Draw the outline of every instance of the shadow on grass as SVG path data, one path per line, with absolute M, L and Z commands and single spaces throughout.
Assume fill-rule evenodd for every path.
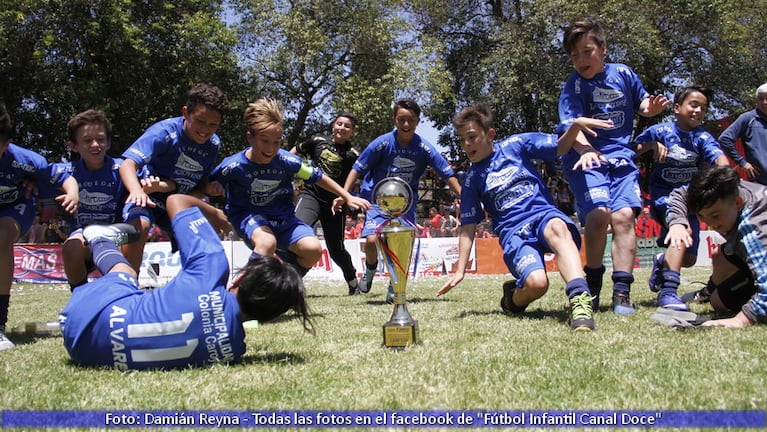
M 48 335 L 37 335 L 15 334 L 6 334 L 13 344 L 17 346 L 21 346 L 25 345 L 34 344 L 36 341 L 44 339 L 62 339 L 62 336 L 60 334 Z
M 429 297 L 422 297 L 410 298 L 408 297 L 406 301 L 408 304 L 427 303 L 438 302 L 442 302 L 447 301 L 443 298 Z M 380 305 L 384 305 L 393 306 L 393 303 L 388 303 L 385 299 L 385 294 L 383 294 L 378 297 L 367 300 L 366 304 L 373 306 Z
M 295 365 L 307 363 L 305 357 L 294 353 L 280 352 L 275 353 L 253 354 L 242 355 L 240 363 L 228 365 L 231 367 L 238 367 L 243 365 L 262 364 L 289 365 Z M 102 365 L 86 365 L 78 363 L 69 358 L 66 362 L 67 366 L 81 370 L 113 370 L 114 366 Z M 186 367 L 178 367 L 180 368 L 164 369 L 133 370 L 125 371 L 129 373 L 175 371 L 187 369 Z M 214 365 L 207 365 L 199 368 L 211 367 Z
M 457 316 L 458 319 L 481 317 L 479 316 L 490 316 L 501 315 L 506 316 L 509 320 L 522 319 L 535 320 L 540 321 L 553 319 L 566 324 L 569 318 L 569 312 L 562 310 L 537 310 L 522 312 L 524 313 L 510 315 L 505 313 L 499 309 L 500 310 L 486 311 L 464 311 Z
M 305 364 L 306 360 L 304 356 L 298 355 L 294 353 L 282 352 L 276 352 L 278 353 L 248 354 L 244 355 L 240 364 L 244 365 L 253 364 L 264 364 L 287 365 L 292 365 Z

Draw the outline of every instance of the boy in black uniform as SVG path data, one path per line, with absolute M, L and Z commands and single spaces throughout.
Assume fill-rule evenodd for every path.
M 306 185 L 301 189 L 295 208 L 296 216 L 311 227 L 319 220 L 322 227 L 327 248 L 331 258 L 340 266 L 349 289 L 349 295 L 359 294 L 355 267 L 350 256 L 344 245 L 344 212 L 333 210 L 333 201 L 337 196 L 330 192 L 315 185 Z M 350 141 L 357 123 L 357 118 L 351 113 L 341 113 L 333 121 L 331 138 L 317 135 L 299 144 L 291 150 L 292 153 L 309 157 L 320 170 L 339 184 L 343 184 L 359 154 Z

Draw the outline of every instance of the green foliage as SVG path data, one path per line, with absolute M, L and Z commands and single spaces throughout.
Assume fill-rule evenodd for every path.
M 52 161 L 64 155 L 65 123 L 73 114 L 91 107 L 103 108 L 115 123 L 114 155 L 126 148 L 151 122 L 179 114 L 190 84 L 205 81 L 222 87 L 233 103 L 220 131 L 226 155 L 244 147 L 240 117 L 245 103 L 263 95 L 277 98 L 287 106 L 287 147 L 314 133 L 326 132 L 333 114 L 340 111 L 354 111 L 360 119 L 355 142 L 361 146 L 392 127 L 390 105 L 394 98 L 410 96 L 422 103 L 424 114 L 446 130 L 440 141 L 459 153 L 449 126 L 456 111 L 466 105 L 483 101 L 495 112 L 500 136 L 523 131 L 550 131 L 557 123 L 557 102 L 561 84 L 573 68 L 561 47 L 562 28 L 575 19 L 590 17 L 603 21 L 607 27 L 608 61 L 626 63 L 636 70 L 649 91 L 672 95 L 679 86 L 693 83 L 713 88 L 715 95 L 709 115 L 717 118 L 752 107 L 754 89 L 767 77 L 765 35 L 767 0 L 572 1 L 396 0 L 323 1 L 315 0 L 184 0 L 176 2 L 119 0 L 0 0 L 0 73 L 4 77 L 0 98 L 10 109 L 18 126 L 18 143 L 45 152 Z M 663 117 L 638 120 L 637 129 L 671 116 L 671 109 Z
M 715 91 L 711 114 L 718 117 L 753 106 L 753 90 L 767 77 L 767 66 L 757 60 L 767 54 L 763 36 L 766 24 L 763 15 L 767 1 L 653 1 L 637 2 L 622 0 L 572 2 L 561 0 L 544 0 L 532 2 L 508 1 L 454 1 L 444 2 L 413 1 L 421 33 L 441 40 L 445 47 L 443 57 L 453 78 L 453 96 L 432 103 L 430 115 L 440 127 L 449 126 L 452 115 L 464 105 L 481 102 L 488 104 L 496 114 L 499 136 L 526 131 L 551 131 L 558 121 L 557 102 L 561 84 L 572 70 L 568 55 L 561 50 L 562 31 L 569 22 L 585 17 L 601 20 L 607 27 L 608 61 L 628 64 L 638 73 L 648 91 L 665 93 L 670 98 L 679 86 L 694 84 L 707 86 Z M 638 119 L 637 130 L 662 119 Z M 441 138 L 446 143 L 453 140 L 447 135 Z
M 442 299 L 433 297 L 447 277 L 421 277 L 408 283 L 409 310 L 418 323 L 418 346 L 399 351 L 382 348 L 382 326 L 391 316 L 392 306 L 383 303 L 384 278 L 376 278 L 371 294 L 347 297 L 344 282 L 307 278 L 308 302 L 316 316 L 317 336 L 304 333 L 298 321 L 287 317 L 246 331 L 248 348 L 243 365 L 175 371 L 122 373 L 115 370 L 78 367 L 70 363 L 60 338 L 16 338 L 17 348 L 0 353 L 0 388 L 0 409 L 45 410 L 271 410 L 286 409 L 331 410 L 474 409 L 569 410 L 762 410 L 767 402 L 763 389 L 766 375 L 764 327 L 677 331 L 649 322 L 656 298 L 643 283 L 650 273 L 645 269 L 636 271 L 633 297 L 640 307 L 636 316 L 617 316 L 603 308 L 596 316 L 597 331 L 585 334 L 571 332 L 566 323 L 564 287 L 560 277 L 552 273 L 550 291 L 521 317 L 505 317 L 498 306 L 504 276 L 469 276 Z M 9 325 L 27 321 L 53 321 L 70 296 L 66 285 L 13 285 Z M 707 280 L 709 268 L 683 269 L 683 291 L 699 288 L 690 282 Z M 708 305 L 695 305 L 696 313 L 710 314 Z
M 212 82 L 231 94 L 237 87 L 238 78 L 236 59 L 233 53 L 234 37 L 220 18 L 220 1 L 187 0 L 178 2 L 114 0 L 96 2 L 83 0 L 31 1 L 4 1 L 0 30 L 0 74 L 7 80 L 0 91 L 0 97 L 9 107 L 21 133 L 16 140 L 21 144 L 47 153 L 52 161 L 65 154 L 65 124 L 76 113 L 92 107 L 103 109 L 113 121 L 115 134 L 112 153 L 119 154 L 139 136 L 148 125 L 164 117 L 179 115 L 188 87 L 197 82 Z
M 285 102 L 288 118 L 287 147 L 293 146 L 298 140 L 314 133 L 325 132 L 334 114 L 341 111 L 353 111 L 360 119 L 355 140 L 362 148 L 376 136 L 393 128 L 389 106 L 395 98 L 405 96 L 425 101 L 437 81 L 432 73 L 440 64 L 432 47 L 415 43 L 415 30 L 400 2 L 395 0 L 367 0 L 351 2 L 243 0 L 236 3 L 242 17 L 237 26 L 240 39 L 240 52 L 247 75 L 259 78 L 253 81 L 251 98 L 267 95 Z

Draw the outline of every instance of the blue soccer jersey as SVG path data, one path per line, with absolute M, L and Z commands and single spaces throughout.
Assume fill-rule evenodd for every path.
M 211 180 L 218 181 L 225 189 L 228 203 L 226 208 L 233 225 L 237 227 L 242 219 L 255 214 L 262 215 L 270 220 L 283 221 L 293 218 L 295 214 L 293 200 L 294 189 L 293 180 L 298 177 L 308 184 L 316 183 L 323 175 L 321 171 L 304 163 L 300 157 L 281 148 L 268 164 L 260 164 L 250 161 L 246 155 L 246 149 L 224 159 L 211 173 Z
M 681 130 L 673 121 L 654 125 L 645 130 L 634 139 L 637 144 L 644 144 L 654 142 L 659 142 L 668 148 L 668 152 L 665 162 L 655 161 L 650 175 L 649 192 L 655 206 L 664 206 L 668 204 L 668 197 L 672 190 L 680 186 L 687 185 L 695 173 L 700 170 L 704 162 L 713 165 L 723 152 L 715 138 L 700 126 L 690 131 Z
M 538 173 L 533 159 L 552 161 L 557 157 L 557 135 L 533 132 L 513 135 L 496 144 L 492 156 L 471 165 L 466 174 L 461 194 L 461 221 L 463 225 L 480 223 L 484 219 L 486 210 L 492 221 L 493 229 L 501 237 L 518 231 L 534 219 L 539 220 L 544 213 L 551 211 L 558 211 L 548 188 Z
M 603 72 L 597 74 L 591 79 L 585 79 L 575 71 L 567 78 L 559 100 L 559 113 L 560 123 L 556 131 L 561 135 L 578 117 L 588 117 L 613 121 L 614 128 L 599 130 L 598 137 L 588 137 L 591 144 L 609 158 L 616 156 L 633 157 L 633 151 L 631 147 L 631 138 L 633 134 L 633 119 L 642 101 L 649 96 L 638 76 L 629 66 L 622 64 L 607 63 Z M 572 149 L 566 157 L 578 161 L 578 154 Z
M 72 162 L 54 164 L 55 176 L 66 172 L 77 180 L 79 187 L 79 203 L 76 215 L 71 224 L 70 231 L 93 224 L 111 224 L 118 221 L 125 198 L 125 190 L 119 175 L 119 167 L 123 159 L 105 156 L 104 164 L 100 169 L 93 171 L 87 169 L 82 159 Z
M 109 273 L 103 277 L 76 288 L 59 318 L 63 330 L 64 344 L 73 361 L 84 365 L 111 366 L 121 370 L 134 369 L 165 369 L 207 365 L 219 362 L 237 363 L 245 351 L 244 331 L 239 318 L 240 312 L 236 297 L 226 289 L 229 272 L 229 264 L 219 238 L 199 209 L 193 207 L 177 214 L 173 221 L 173 227 L 179 246 L 182 268 L 178 275 L 165 286 L 151 291 L 139 290 L 136 279 L 125 273 Z
M 186 136 L 183 129 L 184 117 L 177 117 L 160 121 L 151 126 L 122 154 L 122 158 L 134 160 L 139 168 L 148 164 L 152 166 L 152 172 L 160 177 L 173 180 L 177 185 L 176 193 L 187 193 L 195 187 L 205 176 L 209 174 L 218 157 L 220 146 L 220 139 L 215 133 L 204 144 L 197 144 Z M 159 198 L 159 202 L 163 202 L 168 194 L 154 193 L 152 197 Z
M 53 188 L 60 189 L 69 174 L 54 175 L 53 166 L 42 156 L 32 151 L 23 148 L 11 143 L 0 157 L 0 216 L 6 216 L 13 217 L 20 224 L 22 233 L 29 229 L 36 213 L 34 193 L 27 199 L 25 186 L 20 183 L 24 178 L 36 183 L 41 190 L 48 190 Z
M 455 175 L 454 172 L 443 156 L 427 141 L 416 134 L 408 145 L 404 147 L 397 143 L 397 130 L 376 137 L 360 155 L 353 167 L 361 176 L 360 196 L 374 203 L 373 190 L 376 184 L 381 180 L 387 177 L 398 177 L 407 182 L 413 190 L 413 210 L 421 176 L 429 165 L 443 180 Z

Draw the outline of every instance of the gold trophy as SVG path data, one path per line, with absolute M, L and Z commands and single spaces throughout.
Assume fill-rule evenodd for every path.
M 383 326 L 383 345 L 390 348 L 403 348 L 416 343 L 417 324 L 408 311 L 406 301 L 406 287 L 415 236 L 415 228 L 403 218 L 411 207 L 413 194 L 411 187 L 402 179 L 395 177 L 388 177 L 376 184 L 373 194 L 376 203 L 390 218 L 381 227 L 377 235 L 378 245 L 384 256 L 391 279 L 394 295 L 393 299 L 394 309 L 390 319 Z

